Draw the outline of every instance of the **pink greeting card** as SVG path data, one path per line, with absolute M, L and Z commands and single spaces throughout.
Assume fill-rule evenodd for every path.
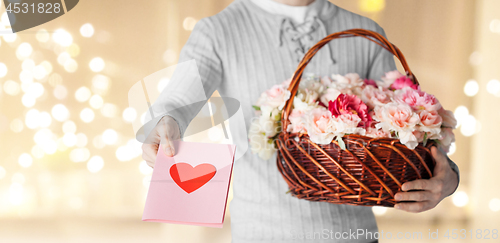
M 193 225 L 222 228 L 234 158 L 236 146 L 226 144 L 215 144 L 188 142 L 176 141 L 174 145 L 176 149 L 176 155 L 168 158 L 160 148 L 158 152 L 148 193 L 142 220 L 145 221 Z

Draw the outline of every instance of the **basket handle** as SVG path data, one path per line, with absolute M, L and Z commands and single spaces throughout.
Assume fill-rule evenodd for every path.
M 287 135 L 288 117 L 290 114 L 294 98 L 298 89 L 301 78 L 304 70 L 315 54 L 325 45 L 332 40 L 340 38 L 355 37 L 357 36 L 362 37 L 371 41 L 382 47 L 390 52 L 399 59 L 407 75 L 415 84 L 419 84 L 417 79 L 411 71 L 403 55 L 400 50 L 383 36 L 376 32 L 364 29 L 350 29 L 328 35 L 308 50 L 299 64 L 299 65 L 294 73 L 288 89 L 291 93 L 290 99 L 286 101 L 281 117 L 283 130 Z

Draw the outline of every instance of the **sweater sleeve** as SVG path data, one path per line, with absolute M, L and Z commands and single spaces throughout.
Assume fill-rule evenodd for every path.
M 186 129 L 191 121 L 198 113 L 216 89 L 220 86 L 222 79 L 222 63 L 217 52 L 217 47 L 213 29 L 209 19 L 205 18 L 200 20 L 195 26 L 190 36 L 181 51 L 178 64 L 168 84 L 162 92 L 153 106 L 156 114 L 162 114 L 160 118 L 166 115 L 171 116 L 179 124 L 180 133 L 182 138 Z

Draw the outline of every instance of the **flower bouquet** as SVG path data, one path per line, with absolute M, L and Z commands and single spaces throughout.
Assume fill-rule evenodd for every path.
M 430 141 L 434 142 L 447 153 L 450 146 L 455 140 L 452 130 L 457 123 L 452 112 L 443 108 L 436 97 L 421 90 L 419 85 L 414 84 L 412 80 L 396 70 L 385 74 L 380 81 L 361 79 L 358 74 L 352 73 L 319 78 L 308 74 L 300 83 L 297 94 L 293 102 L 292 111 L 289 116 L 290 124 L 286 131 L 298 135 L 308 135 L 311 141 L 317 144 L 330 144 L 334 139 L 338 142 L 341 148 L 346 149 L 342 137 L 347 134 L 355 134 L 375 138 L 395 138 L 410 149 L 414 149 L 421 142 L 424 146 Z M 254 107 L 257 116 L 252 122 L 249 136 L 252 152 L 256 153 L 263 159 L 268 160 L 277 151 L 275 141 L 281 130 L 281 114 L 286 101 L 290 98 L 289 84 L 290 79 L 262 93 Z
M 383 36 L 375 32 L 362 29 L 353 29 L 331 34 L 320 41 L 307 52 L 290 80 L 274 86 L 261 95 L 254 106 L 257 115 L 252 122 L 249 132 L 249 139 L 252 151 L 267 161 L 277 152 L 277 165 L 293 196 L 307 200 L 324 201 L 332 203 L 371 206 L 375 205 L 392 207 L 396 202 L 393 197 L 405 181 L 432 178 L 435 162 L 430 152 L 430 146 L 437 146 L 447 151 L 454 140 L 452 129 L 456 126 L 456 121 L 451 111 L 445 110 L 434 95 L 423 92 L 400 50 Z M 334 75 L 330 77 L 319 77 L 312 75 L 303 75 L 305 68 L 315 54 L 331 40 L 349 37 L 361 37 L 373 42 L 387 50 L 399 59 L 406 72 L 406 76 L 396 71 L 388 72 L 378 80 L 361 79 L 358 74 Z

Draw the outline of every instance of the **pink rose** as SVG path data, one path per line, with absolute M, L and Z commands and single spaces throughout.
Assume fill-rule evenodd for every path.
M 390 87 L 395 90 L 400 89 L 402 89 L 406 87 L 409 87 L 413 89 L 418 90 L 420 89 L 420 86 L 416 84 L 409 78 L 405 76 L 404 76 L 395 80 Z
M 457 125 L 457 121 L 455 117 L 453 112 L 449 110 L 446 110 L 442 108 L 438 110 L 438 113 L 442 118 L 443 119 L 442 124 L 443 127 L 453 128 L 454 129 Z
M 389 132 L 385 131 L 381 129 L 378 129 L 373 127 L 369 127 L 366 131 L 365 137 L 366 136 L 374 138 L 389 138 L 391 137 Z
M 369 127 L 372 120 L 371 116 L 368 113 L 368 108 L 366 104 L 361 101 L 361 99 L 354 95 L 340 94 L 335 101 L 329 101 L 328 109 L 329 109 L 333 116 L 337 117 L 340 115 L 348 113 L 357 115 L 361 120 L 359 126 L 365 127 Z
M 305 127 L 312 142 L 319 144 L 330 144 L 333 139 L 335 135 L 334 132 L 332 113 L 324 108 L 316 108 L 304 114 L 303 118 L 304 120 Z
M 419 113 L 419 114 L 422 125 L 429 128 L 439 128 L 441 127 L 442 119 L 440 115 L 439 115 L 437 111 L 430 111 L 424 110 Z
M 398 132 L 403 131 L 414 131 L 416 126 L 420 121 L 419 117 L 412 109 L 408 104 L 402 103 L 391 102 L 381 107 L 377 107 L 375 112 L 378 113 L 376 116 L 380 123 L 376 124 L 376 128 L 381 128 L 387 131 L 394 131 Z
M 342 136 L 345 134 L 358 134 L 363 135 L 365 134 L 365 130 L 361 127 L 359 127 L 359 122 L 360 124 L 361 120 L 358 115 L 351 113 L 344 113 L 333 119 L 333 121 L 335 129 L 335 134 L 338 136 Z
M 403 77 L 405 76 L 398 71 L 396 69 L 395 71 L 391 71 L 386 73 L 385 74 L 381 79 L 382 79 L 382 82 L 379 84 L 385 88 L 389 88 L 394 82 L 397 79 L 401 77 Z
M 295 109 L 290 113 L 289 118 L 290 123 L 287 128 L 287 132 L 295 133 L 306 132 L 305 129 L 304 123 L 302 118 L 305 112 L 303 111 L 295 110 Z
M 338 90 L 333 88 L 330 88 L 326 89 L 322 95 L 321 94 L 320 101 L 326 106 L 328 106 L 329 102 L 334 100 L 342 93 Z
M 262 94 L 256 104 L 258 106 L 265 106 L 265 105 L 280 109 L 281 110 L 290 96 L 290 92 L 281 85 L 275 85 L 270 89 L 268 90 L 263 93 Z
M 437 111 L 441 109 L 441 105 L 437 99 L 432 95 L 422 91 L 409 88 L 403 88 L 394 92 L 394 100 L 401 103 L 405 103 L 409 105 L 416 111 L 426 110 L 429 111 Z
M 373 86 L 369 85 L 363 89 L 361 93 L 361 100 L 371 108 L 373 108 L 376 106 L 380 106 L 390 102 L 390 97 L 391 99 L 390 93 L 393 93 L 389 90 L 385 90 L 381 87 L 377 88 Z
M 364 82 L 357 73 L 349 73 L 344 76 L 344 77 L 348 79 L 350 84 L 353 86 L 360 86 L 364 84 Z

